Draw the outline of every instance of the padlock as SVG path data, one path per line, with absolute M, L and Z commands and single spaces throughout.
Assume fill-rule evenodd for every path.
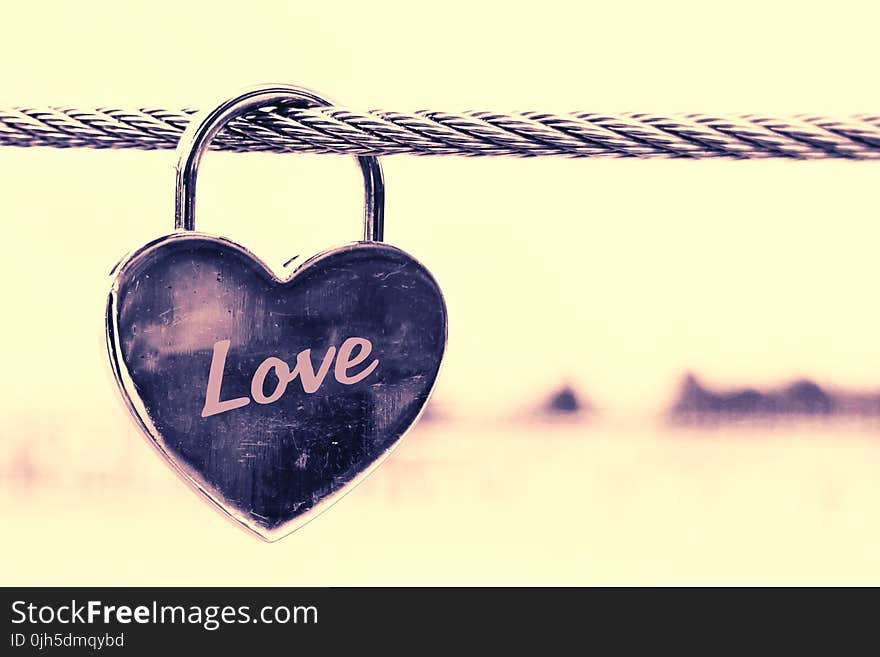
M 419 416 L 431 395 L 446 347 L 447 313 L 441 289 L 425 267 L 404 251 L 383 242 L 384 183 L 379 162 L 375 157 L 357 157 L 365 182 L 364 240 L 325 250 L 301 263 L 291 274 L 279 275 L 244 247 L 228 239 L 195 231 L 195 187 L 199 160 L 215 135 L 231 120 L 260 108 L 292 101 L 305 107 L 330 104 L 309 90 L 287 85 L 269 85 L 247 90 L 192 121 L 180 139 L 176 177 L 175 231 L 148 243 L 122 260 L 113 272 L 106 317 L 108 353 L 123 398 L 147 439 L 185 482 L 242 527 L 270 542 L 281 538 L 317 515 L 359 482 L 391 452 Z

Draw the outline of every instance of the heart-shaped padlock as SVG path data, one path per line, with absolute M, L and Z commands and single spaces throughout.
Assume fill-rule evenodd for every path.
M 273 85 L 255 88 L 233 98 L 189 124 L 178 147 L 175 231 L 140 248 L 116 266 L 107 308 L 107 339 L 111 362 L 126 404 L 153 445 L 184 480 L 238 523 L 264 539 L 277 540 L 310 520 L 360 481 L 387 456 L 418 417 L 432 391 L 445 350 L 447 326 L 445 303 L 438 285 L 425 267 L 400 249 L 382 243 L 384 191 L 382 172 L 376 157 L 358 157 L 366 187 L 364 240 L 322 252 L 302 263 L 289 276 L 278 276 L 244 247 L 220 237 L 194 232 L 195 185 L 199 160 L 212 139 L 227 122 L 252 110 L 291 101 L 309 106 L 330 104 L 324 99 L 300 87 Z

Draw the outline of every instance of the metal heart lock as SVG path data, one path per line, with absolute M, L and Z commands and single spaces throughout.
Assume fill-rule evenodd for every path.
M 280 277 L 245 248 L 225 238 L 194 232 L 195 185 L 199 160 L 213 138 L 229 120 L 266 106 L 294 100 L 307 106 L 330 105 L 325 99 L 299 87 L 272 85 L 253 89 L 229 100 L 190 123 L 178 146 L 175 232 L 152 241 L 125 258 L 115 269 L 107 306 L 107 341 L 110 358 L 124 401 L 153 446 L 187 483 L 241 526 L 269 542 L 287 535 L 330 505 L 361 480 L 387 456 L 418 417 L 432 391 L 446 346 L 447 318 L 443 295 L 428 270 L 404 251 L 383 243 L 384 184 L 377 158 L 358 157 L 366 189 L 364 240 L 322 252 L 299 265 L 289 276 Z

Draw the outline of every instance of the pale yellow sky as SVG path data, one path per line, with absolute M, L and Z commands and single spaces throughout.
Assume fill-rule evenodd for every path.
M 614 3 L 546 1 L 537 5 L 451 0 L 432 7 L 396 0 L 375 4 L 356 2 L 315 3 L 263 2 L 244 10 L 236 4 L 165 1 L 46 2 L 19 3 L 5 11 L 0 30 L 3 67 L 0 103 L 199 105 L 229 90 L 263 81 L 287 81 L 313 86 L 354 106 L 416 109 L 421 107 L 588 110 L 816 112 L 874 111 L 878 98 L 876 79 L 878 4 L 869 0 L 844 0 L 820 7 L 800 2 L 743 1 L 718 7 L 695 0 Z

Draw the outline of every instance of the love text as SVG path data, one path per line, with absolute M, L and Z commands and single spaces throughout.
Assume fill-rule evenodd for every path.
M 221 401 L 220 396 L 226 362 L 231 340 L 222 340 L 215 343 L 208 379 L 204 407 L 201 414 L 203 418 L 240 408 L 250 403 L 251 399 L 259 404 L 270 404 L 281 398 L 290 383 L 299 377 L 304 392 L 308 394 L 316 393 L 334 364 L 334 378 L 341 384 L 352 385 L 363 380 L 375 370 L 379 362 L 376 358 L 358 372 L 351 371 L 366 361 L 372 350 L 372 343 L 365 338 L 349 337 L 338 348 L 330 345 L 316 372 L 311 359 L 311 349 L 305 349 L 297 354 L 296 363 L 292 370 L 284 360 L 276 357 L 268 357 L 256 368 L 251 381 L 250 397 L 243 396 Z M 265 389 L 266 377 L 273 371 L 278 382 L 267 395 Z

